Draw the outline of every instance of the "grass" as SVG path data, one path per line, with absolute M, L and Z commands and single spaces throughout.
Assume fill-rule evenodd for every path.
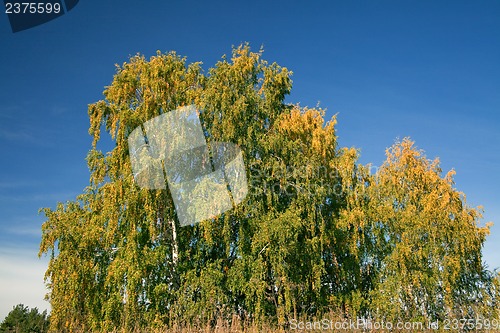
M 347 319 L 334 313 L 331 313 L 321 318 L 305 319 L 297 319 L 297 321 L 290 321 L 286 327 L 268 323 L 242 322 L 236 315 L 231 321 L 218 320 L 216 324 L 211 326 L 181 325 L 175 325 L 169 328 L 143 329 L 138 329 L 133 331 L 117 330 L 110 332 L 98 332 L 101 333 L 270 333 L 299 332 L 307 333 L 330 332 L 359 332 L 368 333 L 403 332 L 407 333 L 414 332 L 433 332 L 431 333 L 458 331 L 443 328 L 442 322 L 439 328 L 434 327 L 430 330 L 427 326 L 427 323 L 399 323 L 401 325 L 409 325 L 406 327 L 396 327 L 398 323 L 394 322 L 390 328 L 388 323 L 384 323 L 385 327 L 376 327 L 376 325 L 381 325 L 381 322 L 372 321 L 372 327 L 364 327 L 360 325 L 354 328 L 349 324 L 354 321 Z M 475 332 L 475 330 L 470 330 L 467 332 Z

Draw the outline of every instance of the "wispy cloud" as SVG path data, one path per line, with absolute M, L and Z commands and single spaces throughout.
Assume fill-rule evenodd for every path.
M 67 113 L 69 109 L 67 107 L 59 106 L 52 106 L 54 107 L 50 108 L 50 114 L 56 116 L 58 116 Z
M 44 119 L 39 117 L 33 116 L 32 111 L 34 107 L 30 105 L 15 105 L 17 106 L 0 107 L 0 140 L 6 141 L 12 143 L 31 144 L 29 145 L 35 146 L 50 147 L 55 145 L 54 138 L 56 137 L 54 130 L 42 124 Z M 66 109 L 62 107 L 54 107 L 49 109 L 49 114 L 56 116 L 64 113 Z
M 25 188 L 30 188 L 35 186 L 39 186 L 43 184 L 42 182 L 30 180 L 20 180 L 8 181 L 0 180 L 0 190 L 9 190 Z
M 3 244 L 0 248 L 0 319 L 2 320 L 12 309 L 12 307 L 20 303 L 30 307 L 36 307 L 40 310 L 50 309 L 49 303 L 43 299 L 47 291 L 43 278 L 48 262 L 48 258 L 38 258 L 36 249 L 23 248 L 16 246 L 7 247 Z
M 14 223 L 16 224 L 6 226 L 2 228 L 2 234 L 17 236 L 21 236 L 40 237 L 41 235 L 41 222 L 40 225 L 33 226 L 32 223 L 28 224 L 24 224 Z
M 12 203 L 16 203 L 23 202 L 23 203 L 30 202 L 53 202 L 51 203 L 60 202 L 64 202 L 68 200 L 75 200 L 77 195 L 81 194 L 74 191 L 66 191 L 68 192 L 48 193 L 44 194 L 40 193 L 33 193 L 22 195 L 0 194 L 0 201 L 7 203 L 8 202 Z
M 32 133 L 27 131 L 28 130 L 16 130 L 0 129 L 0 138 L 10 141 L 18 141 L 31 143 L 35 144 L 39 143 L 37 139 Z
M 20 105 L 7 105 L 9 106 L 3 105 L 5 106 L 0 106 L 0 119 L 5 120 L 14 120 L 16 119 L 16 115 L 20 115 L 18 114 L 24 111 L 24 107 Z

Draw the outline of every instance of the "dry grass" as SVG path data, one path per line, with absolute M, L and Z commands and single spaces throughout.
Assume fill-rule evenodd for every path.
M 315 318 L 307 320 L 303 319 L 298 319 L 295 323 L 301 322 L 303 325 L 316 323 L 316 327 L 303 327 L 301 330 L 296 324 L 294 329 L 290 322 L 286 328 L 282 326 L 264 323 L 250 323 L 242 322 L 236 317 L 231 321 L 226 321 L 220 320 L 212 327 L 208 326 L 200 327 L 189 325 L 178 325 L 170 328 L 145 330 L 146 329 L 131 331 L 119 330 L 106 333 L 268 333 L 301 332 L 305 333 L 332 332 L 359 332 L 368 333 L 403 332 L 407 333 L 414 332 L 451 332 L 443 327 L 430 329 L 426 327 L 420 328 L 415 326 L 412 328 L 400 328 L 399 330 L 394 322 L 392 329 L 378 327 L 364 328 L 361 325 L 354 329 L 351 327 L 337 328 L 333 325 L 350 322 L 337 314 L 332 313 L 321 318 Z M 321 323 L 329 322 L 329 327 L 318 327 Z

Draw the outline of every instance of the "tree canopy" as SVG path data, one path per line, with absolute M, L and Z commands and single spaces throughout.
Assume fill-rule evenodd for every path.
M 148 60 L 140 54 L 119 66 L 111 84 L 104 91 L 104 99 L 89 105 L 90 133 L 94 141 L 87 157 L 90 174 L 89 186 L 73 201 L 42 209 L 47 218 L 43 225 L 40 254 L 49 253 L 51 257 L 46 274 L 52 311 L 50 324 L 53 331 L 128 329 L 186 323 L 210 323 L 236 315 L 249 320 L 266 320 L 282 325 L 299 316 L 317 316 L 337 308 L 346 316 L 374 316 L 391 319 L 435 319 L 466 316 L 498 318 L 498 278 L 482 264 L 481 249 L 490 226 L 480 226 L 480 209 L 468 207 L 464 196 L 453 187 L 453 172 L 442 175 L 437 160 L 431 161 L 407 138 L 387 150 L 387 160 L 375 174 L 358 162 L 359 150 L 339 146 L 336 133 L 336 118 L 325 121 L 325 110 L 285 103 L 285 97 L 292 91 L 291 71 L 274 63 L 270 64 L 262 59 L 262 52 L 252 52 L 247 44 L 233 49 L 231 58 L 224 57 L 205 73 L 200 63 L 190 63 L 175 53 L 158 53 Z M 244 201 L 233 209 L 199 224 L 180 227 L 170 191 L 142 189 L 135 184 L 130 162 L 127 138 L 134 129 L 156 116 L 189 105 L 196 106 L 208 144 L 218 141 L 235 143 L 242 149 L 250 191 Z M 108 153 L 98 149 L 102 131 L 108 132 L 115 145 Z
M 46 310 L 41 313 L 35 308 L 30 309 L 22 304 L 18 304 L 12 309 L 0 325 L 0 333 L 44 333 L 48 332 L 49 326 L 49 317 Z

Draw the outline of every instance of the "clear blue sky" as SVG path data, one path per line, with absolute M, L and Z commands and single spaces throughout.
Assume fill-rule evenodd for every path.
M 87 105 L 101 99 L 103 88 L 111 82 L 116 63 L 122 63 L 138 52 L 151 57 L 157 50 L 166 51 L 174 50 L 192 61 L 203 61 L 205 69 L 212 67 L 221 55 L 231 53 L 231 46 L 249 41 L 255 51 L 264 46 L 266 60 L 277 62 L 293 71 L 294 87 L 288 101 L 310 106 L 320 105 L 328 109 L 328 116 L 338 113 L 338 134 L 341 145 L 361 148 L 361 162 L 381 165 L 385 150 L 399 137 L 411 136 L 430 158 L 440 157 L 444 171 L 454 168 L 457 172 L 456 187 L 466 193 L 470 205 L 485 205 L 485 221 L 497 222 L 485 246 L 484 258 L 491 268 L 500 266 L 500 207 L 498 203 L 500 178 L 500 1 L 348 1 L 308 2 L 298 6 L 289 1 L 218 2 L 150 1 L 96 1 L 82 0 L 72 11 L 46 24 L 14 34 L 3 11 L 0 15 L 0 148 L 0 321 L 17 302 L 46 309 L 42 277 L 48 260 L 36 258 L 43 216 L 36 214 L 40 207 L 54 207 L 56 202 L 74 199 L 88 183 L 89 175 L 84 158 L 92 143 L 88 131 Z

